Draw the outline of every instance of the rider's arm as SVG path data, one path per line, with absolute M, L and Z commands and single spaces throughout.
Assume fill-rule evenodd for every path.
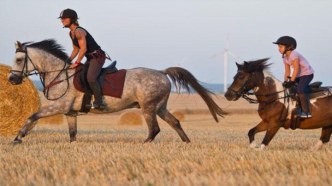
M 291 81 L 295 81 L 296 78 L 299 71 L 299 59 L 297 58 L 292 61 L 292 65 L 294 69 L 293 73 L 292 74 Z
M 81 62 L 87 50 L 86 36 L 86 32 L 85 31 L 81 29 L 77 29 L 75 33 L 76 35 L 76 37 L 78 41 L 78 43 L 80 47 L 77 59 L 76 61 L 79 62 Z
M 71 54 L 69 60 L 70 58 L 70 62 L 71 61 L 76 57 L 79 52 L 79 48 L 73 44 L 73 50 Z
M 285 63 L 284 65 L 285 67 L 284 81 L 288 81 L 288 77 L 290 76 L 290 65 L 289 65 Z

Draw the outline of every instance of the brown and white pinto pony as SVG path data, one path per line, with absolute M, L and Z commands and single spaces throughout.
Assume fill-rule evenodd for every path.
M 228 101 L 235 101 L 252 90 L 259 104 L 258 109 L 258 113 L 262 121 L 259 122 L 257 126 L 248 131 L 248 135 L 250 143 L 250 147 L 254 148 L 263 149 L 267 146 L 281 127 L 288 128 L 297 120 L 296 127 L 302 129 L 312 129 L 323 128 L 319 142 L 312 149 L 317 150 L 330 141 L 332 130 L 332 97 L 330 93 L 327 93 L 310 100 L 311 104 L 310 105 L 313 117 L 309 119 L 300 119 L 294 116 L 296 100 L 288 101 L 290 102 L 285 101 L 285 97 L 284 89 L 281 82 L 268 72 L 267 69 L 270 64 L 267 64 L 268 58 L 247 62 L 241 64 L 237 64 L 238 70 L 231 85 L 225 95 Z M 255 140 L 255 133 L 267 131 L 261 145 L 256 145 Z

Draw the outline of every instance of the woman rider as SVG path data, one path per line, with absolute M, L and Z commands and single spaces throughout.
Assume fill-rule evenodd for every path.
M 88 67 L 87 76 L 87 80 L 90 87 L 94 95 L 95 100 L 91 108 L 102 110 L 106 108 L 106 106 L 103 101 L 101 87 L 98 82 L 97 79 L 101 71 L 102 67 L 105 62 L 106 57 L 104 52 L 87 30 L 79 26 L 77 13 L 71 9 L 66 9 L 61 12 L 59 17 L 64 27 L 70 29 L 69 35 L 72 41 L 73 46 L 73 50 L 70 56 L 71 61 L 77 56 L 76 61 L 69 68 L 74 68 L 78 66 L 81 62 L 84 56 L 88 59 L 87 60 L 84 65 Z

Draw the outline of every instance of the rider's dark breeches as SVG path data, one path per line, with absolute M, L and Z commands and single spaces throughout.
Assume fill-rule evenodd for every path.
M 105 62 L 106 59 L 103 57 L 99 57 L 97 58 L 93 58 L 88 60 L 85 64 L 89 66 L 87 74 L 87 79 L 88 83 L 92 83 L 97 82 L 97 79 Z
M 309 75 L 303 76 L 296 78 L 296 82 L 298 83 L 297 89 L 297 93 L 302 94 L 308 94 L 310 93 L 310 89 L 309 84 L 312 80 L 314 76 L 313 74 Z

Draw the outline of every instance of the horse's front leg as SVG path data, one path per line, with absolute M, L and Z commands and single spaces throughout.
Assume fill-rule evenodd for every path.
M 69 129 L 70 141 L 70 142 L 74 142 L 76 141 L 77 127 L 77 113 L 69 113 L 71 114 L 67 114 L 66 116 Z
M 277 123 L 268 123 L 270 124 L 267 124 L 271 126 L 268 126 L 267 131 L 263 139 L 262 143 L 259 147 L 258 150 L 263 150 L 270 142 L 273 138 L 280 128 L 280 125 Z
M 257 146 L 257 144 L 255 142 L 255 134 L 259 132 L 266 131 L 267 129 L 267 123 L 263 121 L 261 121 L 258 125 L 253 128 L 249 130 L 248 135 L 251 149 L 252 148 L 256 148 Z
M 18 134 L 14 140 L 13 143 L 16 144 L 22 143 L 22 138 L 26 136 L 28 132 L 29 131 L 33 129 L 31 128 L 34 128 L 36 121 L 41 117 L 37 116 L 41 113 L 38 112 L 36 114 L 35 112 L 32 116 L 31 115 L 21 129 L 19 130 Z
M 62 114 L 65 112 L 60 112 L 62 111 L 58 109 L 53 106 L 54 107 L 43 107 L 40 111 L 35 113 L 32 116 L 31 115 L 23 126 L 18 133 L 18 134 L 14 140 L 13 143 L 16 144 L 22 143 L 22 138 L 26 136 L 30 130 L 31 131 L 34 128 L 38 119 L 46 117 L 51 116 L 58 114 Z

